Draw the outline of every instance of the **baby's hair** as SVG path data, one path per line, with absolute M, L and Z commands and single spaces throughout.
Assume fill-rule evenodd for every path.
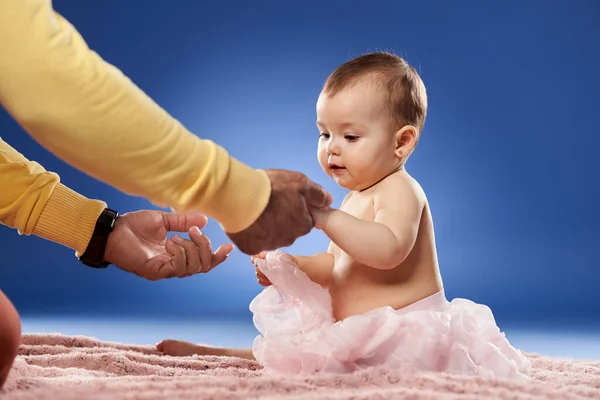
M 373 52 L 355 58 L 337 67 L 326 80 L 323 90 L 328 96 L 332 97 L 343 90 L 361 81 L 365 78 L 373 78 L 373 82 L 385 91 L 389 116 L 395 130 L 399 129 L 407 124 L 415 127 L 419 136 L 423 128 L 427 112 L 427 96 L 424 84 L 415 69 L 399 56 L 386 52 Z

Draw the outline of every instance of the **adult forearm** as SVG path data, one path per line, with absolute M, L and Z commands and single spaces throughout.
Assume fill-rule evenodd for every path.
M 77 193 L 60 183 L 60 179 L 57 174 L 47 171 L 39 164 L 29 160 L 6 143 L 0 139 L 0 223 L 7 226 L 17 229 L 20 234 L 35 235 L 71 248 L 79 255 L 85 251 L 94 229 L 97 218 L 106 206 L 104 202 L 87 198 Z
M 270 193 L 270 180 L 264 172 L 255 170 L 232 158 L 225 149 L 208 140 L 203 140 L 192 134 L 178 121 L 173 118 L 117 69 L 90 50 L 75 28 L 53 10 L 50 0 L 3 0 L 0 20 L 0 102 L 34 139 L 69 164 L 129 194 L 144 197 L 156 205 L 173 208 L 181 212 L 192 210 L 200 211 L 219 221 L 227 232 L 236 232 L 244 229 L 257 219 L 266 206 Z

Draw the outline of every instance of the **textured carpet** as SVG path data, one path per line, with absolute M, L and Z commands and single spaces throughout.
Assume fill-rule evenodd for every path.
M 159 355 L 153 348 L 104 342 L 88 337 L 53 334 L 26 334 L 17 359 L 6 384 L 0 395 L 1 400 L 57 399 L 66 400 L 108 399 L 112 400 L 155 399 L 310 399 L 486 399 L 600 399 L 600 361 L 588 361 L 552 358 L 528 353 L 533 363 L 533 381 L 526 383 L 422 372 L 376 368 L 345 375 L 277 376 L 265 374 L 257 363 L 234 358 L 210 357 L 172 357 Z

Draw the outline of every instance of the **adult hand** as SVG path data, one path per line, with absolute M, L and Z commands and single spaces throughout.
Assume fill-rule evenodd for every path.
M 144 210 L 124 214 L 118 218 L 111 234 L 109 235 L 104 259 L 109 262 L 126 271 L 153 281 L 161 279 L 176 277 L 185 277 L 200 273 L 208 272 L 224 261 L 234 248 L 230 243 L 220 246 L 213 254 L 210 239 L 201 233 L 200 229 L 204 228 L 208 222 L 206 216 L 199 214 L 180 214 L 149 210 Z M 179 232 L 188 232 L 191 240 L 184 239 L 177 235 L 167 240 L 168 231 Z
M 264 211 L 254 223 L 244 230 L 236 233 L 227 233 L 228 237 L 232 240 L 239 250 L 248 255 L 255 254 L 265 250 L 273 250 L 293 244 L 296 239 L 307 234 L 315 226 L 310 211 L 314 208 L 319 209 L 329 207 L 333 200 L 332 196 L 319 185 L 311 181 L 302 173 L 284 170 L 271 169 L 266 171 L 271 180 L 272 192 L 268 203 Z

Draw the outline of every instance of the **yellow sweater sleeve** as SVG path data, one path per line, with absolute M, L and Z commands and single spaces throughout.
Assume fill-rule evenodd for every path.
M 53 10 L 50 0 L 0 0 L 0 101 L 7 110 L 36 141 L 69 164 L 130 195 L 142 196 L 160 207 L 171 207 L 179 212 L 199 211 L 219 221 L 226 232 L 237 232 L 249 226 L 265 208 L 271 192 L 270 181 L 265 172 L 253 169 L 230 156 L 225 149 L 211 141 L 198 138 L 160 107 L 116 68 L 91 51 L 73 26 Z
M 99 215 L 106 206 L 104 202 L 87 198 L 73 191 L 62 184 L 57 174 L 45 170 L 41 165 L 26 158 L 0 139 L 0 223 L 18 230 L 20 234 L 35 235 L 59 243 L 75 250 L 78 256 L 84 252 L 89 242 Z

